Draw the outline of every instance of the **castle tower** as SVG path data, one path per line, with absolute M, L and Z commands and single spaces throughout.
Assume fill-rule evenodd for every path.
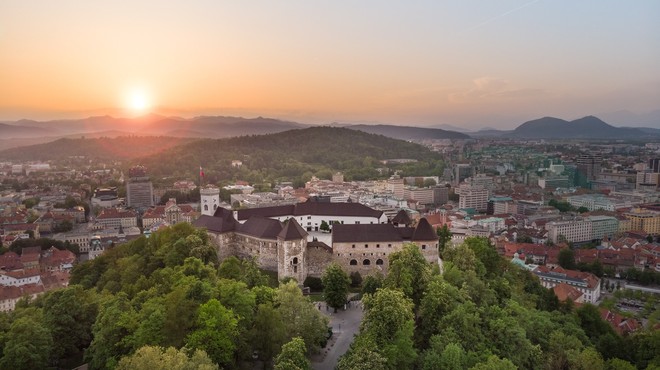
M 220 191 L 217 187 L 210 185 L 200 189 L 201 202 L 200 205 L 202 215 L 213 216 L 215 211 L 219 207 L 220 201 Z
M 291 218 L 286 223 L 284 227 L 277 237 L 278 279 L 289 277 L 295 278 L 301 285 L 307 276 L 307 233 L 298 223 L 295 219 Z

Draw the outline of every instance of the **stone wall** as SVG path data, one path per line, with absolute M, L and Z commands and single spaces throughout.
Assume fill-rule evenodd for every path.
M 318 246 L 311 246 L 307 245 L 307 275 L 321 278 L 326 268 L 333 260 L 333 257 L 331 249 Z

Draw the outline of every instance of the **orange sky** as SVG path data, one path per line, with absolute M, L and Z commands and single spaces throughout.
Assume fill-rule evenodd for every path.
M 6 0 L 0 2 L 0 119 L 77 117 L 92 114 L 131 115 L 127 96 L 136 90 L 143 91 L 156 112 L 189 116 L 204 114 L 264 115 L 322 124 L 333 121 L 373 121 L 425 125 L 446 123 L 469 126 L 514 126 L 525 120 L 547 115 L 569 118 L 627 109 L 641 113 L 660 108 L 660 1 L 505 1 L 405 2 L 368 1 L 352 4 L 330 1 L 196 1 L 119 1 L 102 4 L 86 1 L 35 2 Z

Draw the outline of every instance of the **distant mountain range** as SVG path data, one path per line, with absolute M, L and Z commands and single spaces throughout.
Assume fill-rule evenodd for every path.
M 223 138 L 250 135 L 259 135 L 275 133 L 314 126 L 295 122 L 261 117 L 251 118 L 216 116 L 202 116 L 189 119 L 178 117 L 167 117 L 153 114 L 134 118 L 118 118 L 107 116 L 98 116 L 75 120 L 64 120 L 44 121 L 22 120 L 11 122 L 0 122 L 0 150 L 15 147 L 49 142 L 62 138 L 88 138 L 130 136 L 164 136 L 182 138 Z M 525 122 L 513 130 L 484 129 L 476 132 L 472 132 L 451 125 L 438 125 L 434 127 L 417 127 L 380 124 L 373 125 L 363 124 L 332 124 L 337 126 L 403 140 L 444 139 L 462 139 L 486 137 L 501 138 L 546 139 L 644 139 L 660 137 L 660 129 L 641 127 L 615 127 L 594 116 L 588 116 L 570 122 L 559 118 L 547 117 Z M 654 119 L 650 113 L 639 120 Z M 626 116 L 627 112 L 618 112 L 620 117 Z
M 576 120 L 570 121 L 552 117 L 546 117 L 526 122 L 522 124 L 515 129 L 510 131 L 488 130 L 471 133 L 472 137 L 494 137 L 509 138 L 532 139 L 635 139 L 656 138 L 660 137 L 660 130 L 647 128 L 615 127 L 594 116 L 588 116 Z
M 61 138 L 88 137 L 111 137 L 135 135 L 150 136 L 166 136 L 188 138 L 223 138 L 250 135 L 262 135 L 309 127 L 313 125 L 261 117 L 251 118 L 216 116 L 202 116 L 189 119 L 177 117 L 167 117 L 154 114 L 134 118 L 117 118 L 109 116 L 97 116 L 75 120 L 57 120 L 44 122 L 27 120 L 0 123 L 0 150 L 19 146 L 44 143 Z M 389 125 L 350 125 L 341 125 L 355 130 L 383 135 L 391 138 L 407 140 L 415 140 L 427 138 L 440 139 L 448 139 L 469 138 L 466 135 L 452 131 L 430 128 L 409 127 Z
M 259 117 L 250 119 L 239 117 L 209 116 L 202 116 L 189 119 L 177 117 L 167 117 L 154 114 L 150 114 L 145 116 L 133 118 L 117 118 L 109 116 L 98 116 L 75 120 L 58 120 L 41 122 L 28 120 L 0 123 L 0 133 L 3 138 L 28 138 L 48 136 L 59 137 L 73 135 L 90 134 L 102 132 L 116 132 L 124 135 L 129 134 L 220 138 L 247 135 L 273 133 L 308 126 L 299 123 Z

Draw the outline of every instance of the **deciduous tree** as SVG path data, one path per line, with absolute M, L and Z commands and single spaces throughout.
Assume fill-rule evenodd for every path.
M 351 281 L 347 274 L 342 269 L 337 263 L 331 263 L 326 269 L 322 278 L 324 289 L 323 288 L 326 303 L 337 312 L 337 309 L 345 305 L 347 301 L 348 292 Z

